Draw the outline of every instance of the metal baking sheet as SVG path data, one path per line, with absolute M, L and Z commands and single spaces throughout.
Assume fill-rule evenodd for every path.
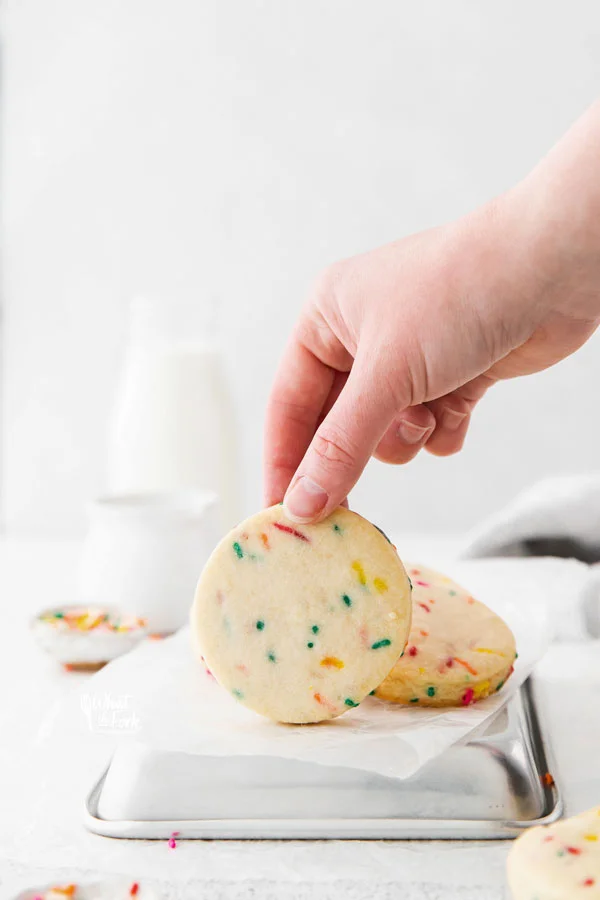
M 554 769 L 549 746 L 542 729 L 536 705 L 533 681 L 529 679 L 483 734 L 467 744 L 453 748 L 405 781 L 351 769 L 321 766 L 277 758 L 238 757 L 215 758 L 179 753 L 118 751 L 86 800 L 85 826 L 97 834 L 118 838 L 165 839 L 177 831 L 181 839 L 501 839 L 516 837 L 524 828 L 553 821 L 562 815 L 563 806 L 558 787 L 546 777 Z

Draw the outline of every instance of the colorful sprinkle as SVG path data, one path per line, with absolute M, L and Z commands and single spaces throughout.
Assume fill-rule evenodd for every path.
M 346 698 L 344 702 L 346 706 L 351 707 L 357 707 L 359 704 L 351 699 L 352 698 Z
M 304 534 L 296 529 L 282 523 L 274 522 L 272 526 L 283 532 L 291 535 L 305 542 L 310 543 L 310 539 Z
M 413 657 L 417 657 L 418 651 L 417 647 L 413 645 L 409 648 L 408 652 L 409 656 Z
M 312 649 L 314 648 L 314 643 L 312 641 L 307 643 L 307 648 Z
M 319 704 L 325 706 L 329 711 L 333 712 L 337 712 L 335 705 L 330 702 L 319 693 L 315 693 L 314 698 Z
M 481 699 L 485 697 L 489 694 L 490 686 L 490 680 L 486 680 L 475 686 L 474 690 L 476 699 Z
M 416 584 L 423 587 L 430 587 L 430 584 L 426 582 L 419 580 L 418 581 L 417 579 Z
M 388 591 L 388 585 L 386 581 L 378 577 L 376 577 L 373 582 L 375 588 L 378 593 L 382 594 Z
M 598 840 L 598 835 L 596 834 L 588 834 L 584 835 L 584 840 L 591 842 L 597 842 Z
M 334 668 L 340 669 L 344 668 L 344 662 L 338 658 L 334 657 L 324 657 L 321 661 L 320 665 L 323 667 Z
M 369 694 L 369 696 L 375 696 L 376 694 L 376 690 L 372 690 Z
M 550 787 L 554 786 L 555 782 L 554 778 L 550 772 L 546 772 L 542 777 L 542 781 L 545 787 Z
M 332 527 L 333 527 L 334 532 L 341 535 L 343 532 L 342 528 L 336 523 L 334 523 Z
M 431 612 L 430 607 L 429 607 L 425 604 L 421 602 L 418 603 L 418 604 L 422 609 L 428 613 L 430 613 Z
M 454 590 L 449 590 L 449 595 L 452 596 L 456 596 L 457 592 Z
M 460 658 L 454 657 L 454 661 L 463 666 L 471 674 L 475 676 L 479 673 L 466 661 Z
M 367 583 L 365 574 L 364 570 L 360 561 L 357 560 L 352 563 L 352 568 L 357 575 L 359 583 L 364 587 L 365 587 Z
M 171 849 L 175 849 L 176 847 L 176 842 L 175 838 L 179 836 L 180 832 L 176 831 L 171 834 L 170 840 L 169 838 L 168 844 Z
M 435 687 L 431 686 L 427 688 L 427 695 L 430 697 L 434 697 L 436 692 L 436 691 Z
M 568 846 L 564 849 L 571 855 L 573 855 L 577 856 L 581 855 L 582 851 L 581 849 L 572 846 Z
M 582 882 L 583 886 L 592 886 L 596 883 L 594 878 L 588 877 Z
M 390 639 L 384 638 L 372 644 L 371 647 L 372 650 L 376 650 L 385 647 L 390 646 L 392 642 Z
M 410 701 L 411 704 L 414 704 L 419 702 L 419 698 L 417 697 L 415 698 L 411 698 Z
M 464 706 L 468 706 L 473 702 L 474 698 L 474 692 L 472 688 L 468 688 L 463 695 L 462 702 Z
M 270 550 L 270 545 L 269 543 L 267 534 L 261 531 L 260 536 L 261 540 L 265 549 Z
M 501 689 L 504 685 L 504 680 L 503 680 L 499 682 L 496 688 L 496 692 L 500 691 Z
M 232 692 L 233 696 L 240 700 L 243 699 L 243 692 L 238 689 L 233 689 Z
M 135 896 L 138 894 L 139 888 L 139 884 L 136 882 L 131 885 L 130 890 L 129 892 L 130 896 Z
M 313 634 L 318 634 L 320 629 L 318 625 L 313 625 L 311 628 Z
M 420 632 L 421 636 L 426 637 L 430 636 L 429 635 L 429 632 L 425 630 L 421 629 L 420 628 Z
M 482 647 L 478 648 L 475 648 L 475 652 L 487 654 L 490 654 L 503 656 L 504 654 L 500 653 L 499 651 L 488 648 Z
M 239 559 L 242 559 L 244 555 L 241 545 L 237 542 L 234 542 L 232 546 L 236 554 Z
M 265 622 L 262 620 L 258 620 L 256 623 L 256 629 L 260 631 L 264 630 L 265 626 Z
M 554 835 L 547 835 L 544 839 L 544 843 L 552 842 L 554 839 Z
M 342 600 L 347 607 L 351 607 L 352 605 L 352 601 L 350 597 L 346 594 L 345 594 L 343 595 L 342 596 Z
M 276 656 L 273 652 L 269 652 L 267 655 L 267 658 L 270 662 L 275 663 L 277 662 Z
M 452 668 L 454 664 L 454 659 L 451 657 L 446 660 L 446 665 L 448 668 Z

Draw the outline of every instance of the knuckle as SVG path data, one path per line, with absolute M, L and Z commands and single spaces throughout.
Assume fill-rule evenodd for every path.
M 335 297 L 338 293 L 343 282 L 346 265 L 343 261 L 332 264 L 322 271 L 316 279 L 313 288 L 312 294 L 318 304 L 322 301 Z
M 328 468 L 333 467 L 349 471 L 353 470 L 357 462 L 357 454 L 356 449 L 348 435 L 343 429 L 337 426 L 328 425 L 322 427 L 315 436 L 313 448 L 316 455 Z

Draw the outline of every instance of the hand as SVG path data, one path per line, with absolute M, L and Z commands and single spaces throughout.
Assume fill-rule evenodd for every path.
M 474 406 L 496 380 L 526 374 L 548 367 L 577 349 L 595 329 L 600 313 L 600 265 L 599 202 L 589 228 L 582 230 L 580 203 L 573 227 L 561 191 L 572 197 L 572 185 L 557 190 L 548 204 L 548 182 L 556 186 L 566 150 L 560 144 L 542 166 L 513 191 L 457 222 L 400 241 L 330 267 L 317 283 L 295 328 L 277 374 L 268 406 L 265 448 L 265 500 L 268 505 L 285 497 L 286 513 L 296 521 L 318 521 L 342 503 L 372 455 L 389 463 L 407 463 L 422 447 L 439 456 L 455 453 L 462 447 Z M 596 154 L 600 151 L 600 115 L 597 107 L 594 120 L 598 127 Z

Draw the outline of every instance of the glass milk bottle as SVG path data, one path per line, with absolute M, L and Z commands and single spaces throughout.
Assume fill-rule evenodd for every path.
M 221 356 L 211 333 L 209 318 L 201 303 L 186 303 L 136 298 L 132 304 L 130 342 L 118 390 L 110 432 L 108 474 L 109 489 L 112 494 L 172 493 L 193 490 L 215 491 L 219 498 L 223 530 L 230 529 L 238 520 L 237 470 L 235 457 L 236 441 L 232 404 L 223 373 Z

